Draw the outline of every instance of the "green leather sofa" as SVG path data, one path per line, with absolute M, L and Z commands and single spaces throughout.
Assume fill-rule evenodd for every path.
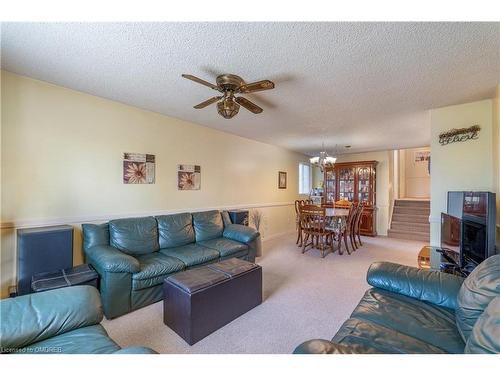
M 163 280 L 169 275 L 183 270 L 234 257 L 254 262 L 261 245 L 260 233 L 252 228 L 231 223 L 227 212 L 207 211 L 206 212 L 188 213 L 150 217 L 119 219 L 103 224 L 82 224 L 83 240 L 83 248 L 87 263 L 91 263 L 100 275 L 100 289 L 105 315 L 108 319 L 114 318 L 161 300 Z
M 350 317 L 341 327 L 331 341 L 318 339 L 304 342 L 295 349 L 294 354 L 312 354 L 415 353 L 500 353 L 500 255 L 495 255 L 482 262 L 466 279 L 436 271 L 430 271 L 384 262 L 375 263 L 368 269 L 367 282 L 374 287 L 368 290 Z
M 29 354 L 153 354 L 153 350 L 143 347 L 133 347 L 122 349 L 113 340 L 109 338 L 104 328 L 99 324 L 103 318 L 102 304 L 97 289 L 90 286 L 76 286 L 0 300 L 0 345 L 2 353 Z

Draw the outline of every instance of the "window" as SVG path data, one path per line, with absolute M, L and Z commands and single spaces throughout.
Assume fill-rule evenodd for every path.
M 308 164 L 304 163 L 300 163 L 299 166 L 299 194 L 305 194 L 309 195 L 310 193 L 312 184 L 311 183 L 311 166 Z

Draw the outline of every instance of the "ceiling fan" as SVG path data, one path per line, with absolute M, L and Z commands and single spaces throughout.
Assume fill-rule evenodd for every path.
M 216 79 L 216 85 L 213 84 L 192 75 L 182 74 L 183 77 L 211 88 L 224 94 L 220 96 L 215 96 L 201 103 L 194 106 L 195 109 L 202 109 L 213 103 L 217 102 L 218 113 L 224 118 L 229 119 L 235 116 L 239 112 L 240 105 L 255 114 L 261 113 L 263 109 L 242 96 L 235 97 L 235 94 L 243 94 L 256 92 L 266 90 L 273 89 L 275 86 L 273 82 L 269 80 L 263 80 L 247 84 L 241 77 L 231 74 L 225 74 L 219 75 Z

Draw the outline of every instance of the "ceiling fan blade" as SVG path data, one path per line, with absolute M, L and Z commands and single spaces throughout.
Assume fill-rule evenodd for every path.
M 182 74 L 182 77 L 193 81 L 209 87 L 215 90 L 220 91 L 219 87 L 213 84 L 199 78 L 192 75 L 184 74 Z
M 269 80 L 263 80 L 261 81 L 255 82 L 247 84 L 244 84 L 239 87 L 239 92 L 244 93 L 248 93 L 266 90 L 273 89 L 275 86 L 273 82 Z
M 200 109 L 204 108 L 213 103 L 217 101 L 223 97 L 221 96 L 215 96 L 217 97 L 213 97 L 199 104 L 194 106 L 195 109 Z
M 251 112 L 255 114 L 259 114 L 259 113 L 263 112 L 263 109 L 258 106 L 250 101 L 243 97 L 238 97 L 234 99 L 236 100 L 235 101 L 245 108 Z

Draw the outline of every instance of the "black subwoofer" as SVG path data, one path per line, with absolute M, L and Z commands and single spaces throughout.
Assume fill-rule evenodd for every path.
M 32 293 L 31 284 L 32 276 L 39 273 L 57 271 L 63 269 L 69 268 L 73 266 L 73 227 L 68 225 L 21 229 L 17 230 L 17 295 L 22 295 Z

